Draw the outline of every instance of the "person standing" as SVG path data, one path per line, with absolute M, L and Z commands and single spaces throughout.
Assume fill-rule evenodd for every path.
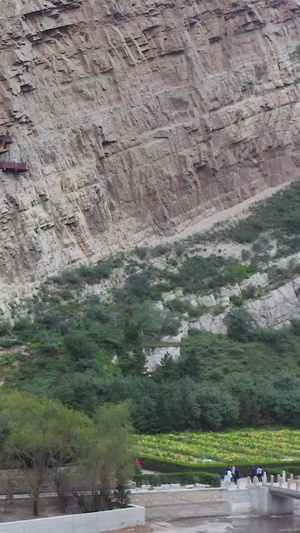
M 232 478 L 232 471 L 230 467 L 227 469 L 226 476 L 226 481 L 231 482 Z
M 262 482 L 263 473 L 263 469 L 260 465 L 257 469 L 257 473 L 258 481 L 261 482 Z
M 240 477 L 240 471 L 239 467 L 235 467 L 234 481 L 236 485 Z
M 254 481 L 254 477 L 257 476 L 257 467 L 253 466 L 252 465 L 250 472 L 250 476 L 252 484 Z

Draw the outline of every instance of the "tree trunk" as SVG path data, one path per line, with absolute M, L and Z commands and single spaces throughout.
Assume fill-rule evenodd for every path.
M 99 504 L 100 510 L 108 510 L 112 509 L 111 495 L 111 491 L 107 489 L 101 489 L 100 493 Z
M 101 509 L 99 499 L 99 492 L 95 491 L 92 492 L 91 503 L 91 511 L 94 512 L 98 511 Z
M 39 516 L 39 511 L 38 507 L 39 503 L 39 499 L 38 497 L 34 497 L 33 500 L 33 516 Z
M 68 498 L 65 493 L 64 490 L 60 490 L 62 491 L 57 491 L 59 505 L 59 509 L 61 513 L 65 514 L 67 510 L 68 502 Z
M 85 502 L 85 498 L 83 494 L 81 494 L 77 491 L 74 489 L 72 489 L 72 493 L 75 497 L 77 501 L 78 505 L 80 509 L 83 513 L 87 513 L 90 512 Z
M 56 475 L 54 480 L 57 494 L 58 495 L 59 509 L 61 513 L 65 514 L 67 510 L 68 502 L 68 497 L 66 493 L 66 477 L 62 471 L 58 471 Z
M 33 500 L 33 516 L 39 516 L 39 502 L 41 487 L 41 481 L 38 479 L 37 479 L 32 491 L 31 496 Z

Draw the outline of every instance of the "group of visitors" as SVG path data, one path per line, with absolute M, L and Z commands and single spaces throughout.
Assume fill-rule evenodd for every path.
M 230 482 L 234 482 L 236 484 L 240 477 L 240 471 L 239 467 L 233 465 L 232 467 L 228 467 L 228 468 L 224 477 L 224 481 Z M 259 482 L 263 481 L 264 470 L 262 466 L 252 466 L 250 472 L 250 476 L 252 484 L 254 482 L 254 478 L 257 477 Z
M 252 466 L 250 472 L 250 476 L 252 484 L 254 482 L 254 478 L 257 477 L 258 479 L 258 481 L 262 482 L 263 480 L 264 469 L 260 466 L 256 467 L 257 466 Z
M 233 483 L 237 484 L 237 482 L 240 477 L 240 468 L 234 465 L 231 467 L 230 467 L 227 469 L 225 477 L 224 476 L 225 481 L 231 482 L 235 482 Z

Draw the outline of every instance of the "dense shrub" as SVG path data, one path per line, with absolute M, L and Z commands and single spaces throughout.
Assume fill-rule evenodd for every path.
M 272 328 L 256 328 L 253 334 L 257 340 L 267 343 L 272 344 L 277 350 L 281 351 L 285 350 L 290 340 L 290 330 L 287 328 L 278 328 L 280 329 Z
M 120 254 L 103 260 L 99 261 L 96 265 L 91 267 L 87 266 L 83 266 L 76 271 L 78 278 L 90 284 L 94 284 L 97 283 L 103 279 L 108 279 L 112 273 L 115 268 L 119 268 L 123 262 L 123 258 Z
M 75 286 L 79 285 L 80 281 L 80 277 L 77 271 L 73 270 L 67 270 L 63 272 L 61 276 L 62 276 L 64 283 Z
M 158 245 L 157 247 L 151 248 L 148 249 L 149 253 L 150 254 L 154 257 L 157 257 L 165 255 L 170 250 L 170 246 L 166 245 Z
M 166 312 L 161 315 L 160 322 L 160 332 L 162 336 L 176 336 L 178 332 L 180 325 L 180 319 L 175 315 L 171 313 Z
M 204 477 L 202 483 L 209 483 L 209 481 L 204 481 L 206 474 L 212 474 L 217 475 L 220 482 L 220 477 L 223 476 L 228 468 L 228 464 L 206 463 L 191 463 L 169 459 L 149 456 L 149 455 L 140 456 L 143 467 L 156 472 L 175 473 L 183 471 L 186 472 L 196 472 L 203 473 Z M 299 459 L 294 461 L 280 461 L 264 462 L 263 466 L 268 473 L 268 475 L 282 473 L 282 470 L 286 470 L 287 474 L 293 473 L 295 475 L 300 475 L 300 463 Z M 252 464 L 244 462 L 238 465 L 241 471 L 241 476 L 245 477 L 249 475 Z
M 300 220 L 299 204 L 300 202 L 300 185 L 298 181 L 267 199 L 254 205 L 251 209 L 252 213 L 248 218 L 238 221 L 229 228 L 219 232 L 219 238 L 229 238 L 240 243 L 248 243 L 256 241 L 263 232 L 270 231 L 276 232 L 276 238 L 281 242 L 287 253 L 292 251 L 299 246 Z M 266 235 L 264 238 L 269 239 Z M 296 246 L 294 241 L 296 238 Z
M 147 257 L 149 250 L 148 248 L 144 247 L 137 247 L 134 249 L 134 253 L 141 259 L 145 259 Z
M 291 330 L 292 334 L 298 336 L 296 337 L 300 337 L 300 319 L 293 319 L 291 322 Z
M 11 330 L 11 326 L 9 321 L 7 320 L 0 320 L 0 337 L 1 337 L 7 334 Z
M 152 295 L 151 273 L 144 270 L 143 272 L 131 274 L 126 281 L 123 292 L 125 293 L 125 298 L 135 301 L 143 302 L 143 301 L 151 299 Z
M 195 306 L 191 304 L 188 300 L 184 300 L 177 298 L 174 299 L 169 301 L 166 305 L 169 309 L 177 313 L 183 314 L 187 312 L 190 317 L 197 317 L 201 316 L 205 313 L 206 309 L 204 306 Z
M 86 333 L 79 331 L 78 332 L 74 332 L 64 337 L 64 343 L 71 355 L 77 363 L 79 367 L 84 367 L 92 361 L 94 361 L 97 351 L 97 347 L 95 343 L 88 337 Z
M 179 472 L 152 474 L 138 474 L 133 477 L 133 480 L 139 488 L 142 485 L 150 485 L 154 487 L 164 484 L 180 483 L 180 485 L 194 484 L 197 483 L 210 485 L 212 487 L 220 487 L 220 475 L 212 473 L 191 471 L 192 472 Z
M 239 413 L 239 405 L 237 400 L 229 392 L 218 386 L 207 383 L 198 388 L 197 401 L 200 412 L 200 425 L 203 429 L 216 431 L 226 427 L 232 426 L 235 422 Z
M 231 339 L 236 340 L 242 342 L 248 342 L 254 339 L 254 328 L 253 319 L 250 313 L 244 308 L 236 309 L 227 314 L 227 320 L 228 335 Z

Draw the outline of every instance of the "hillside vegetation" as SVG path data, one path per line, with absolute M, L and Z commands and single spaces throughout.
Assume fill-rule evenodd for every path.
M 300 427 L 300 321 L 296 318 L 289 327 L 278 329 L 257 327 L 244 304 L 300 274 L 299 265 L 294 260 L 285 268 L 279 268 L 275 262 L 300 251 L 300 184 L 296 183 L 254 207 L 249 217 L 234 224 L 220 226 L 204 234 L 198 234 L 172 245 L 149 248 L 141 247 L 125 254 L 120 254 L 101 261 L 93 267 L 85 266 L 50 279 L 30 298 L 10 302 L 11 317 L 0 320 L 0 370 L 4 386 L 61 400 L 64 404 L 92 415 L 99 406 L 107 402 L 117 403 L 129 399 L 133 405 L 133 420 L 136 431 L 146 433 L 187 430 L 219 429 L 235 426 L 277 424 Z M 222 288 L 245 283 L 254 275 L 262 272 L 268 273 L 269 285 L 261 288 L 247 283 L 239 296 L 231 296 L 229 312 L 224 320 L 229 335 L 201 331 L 199 320 L 209 312 L 202 298 L 212 295 L 217 302 Z M 150 371 L 147 358 L 160 349 L 163 355 L 158 366 Z M 217 303 L 210 314 L 216 316 L 222 311 Z M 175 359 L 170 355 L 175 348 L 178 355 Z

